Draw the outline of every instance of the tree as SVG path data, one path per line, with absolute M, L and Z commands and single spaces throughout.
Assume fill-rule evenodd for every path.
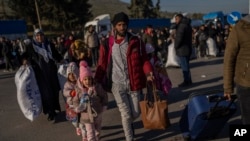
M 14 11 L 16 16 L 20 18 L 22 18 L 29 22 L 30 22 L 35 25 L 38 22 L 37 19 L 35 8 L 35 4 L 34 0 L 24 0 L 26 1 L 20 0 L 9 0 L 9 2 L 8 3 L 10 8 Z M 26 7 L 28 6 L 29 8 Z
M 90 11 L 91 6 L 92 5 L 88 4 L 88 0 L 79 0 L 75 1 L 71 0 L 37 0 L 40 17 L 43 21 L 48 21 L 53 24 L 50 25 L 58 25 L 65 30 L 68 29 L 72 29 L 78 25 L 82 25 L 89 20 L 92 16 L 92 15 Z M 22 17 L 33 24 L 37 24 L 37 18 L 34 0 L 9 0 L 9 7 L 20 17 Z
M 88 0 L 79 0 L 75 1 L 71 0 L 52 0 L 54 1 L 47 0 L 47 6 L 42 10 L 47 12 L 45 17 L 52 22 L 57 23 L 64 29 L 70 28 L 71 29 L 79 25 L 82 25 L 88 21 L 92 16 L 92 15 L 89 9 L 92 7 L 90 6 L 92 5 L 88 4 Z
M 128 8 L 130 11 L 130 17 L 135 18 L 156 18 L 160 16 L 160 0 L 157 0 L 156 6 L 154 6 L 152 0 L 131 0 L 131 4 Z

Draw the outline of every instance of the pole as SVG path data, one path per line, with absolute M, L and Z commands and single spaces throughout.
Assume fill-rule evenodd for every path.
M 37 3 L 37 0 L 35 0 L 35 6 L 38 20 L 40 30 L 41 29 L 42 29 L 41 25 L 40 16 Z

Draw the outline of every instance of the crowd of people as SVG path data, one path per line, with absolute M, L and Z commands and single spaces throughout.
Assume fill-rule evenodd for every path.
M 64 33 L 57 37 L 53 37 L 48 39 L 48 40 L 55 45 L 55 47 L 60 55 L 69 62 L 71 61 L 78 62 L 78 64 L 80 60 L 87 60 L 89 66 L 96 66 L 98 62 L 99 54 L 99 47 L 102 41 L 113 32 L 111 30 L 107 36 L 98 36 L 98 33 L 95 32 L 95 27 L 91 24 L 84 33 L 83 37 L 77 36 L 75 32 L 64 34 Z M 213 23 L 212 22 L 198 26 L 192 27 L 192 52 L 191 59 L 198 58 L 215 56 L 219 56 L 223 55 L 223 50 L 225 49 L 226 43 L 231 27 L 230 25 L 224 25 L 224 27 L 220 21 Z M 128 32 L 135 34 L 146 44 L 149 43 L 155 48 L 155 52 L 160 59 L 165 63 L 166 63 L 168 56 L 168 47 L 172 42 L 171 38 L 175 36 L 170 34 L 171 30 L 175 30 L 176 26 L 174 22 L 170 27 L 161 28 L 156 28 L 152 25 L 148 25 L 137 32 L 134 32 L 133 29 L 128 29 Z M 20 66 L 20 57 L 25 50 L 25 46 L 22 39 L 10 40 L 4 37 L 0 37 L 0 41 L 1 45 L 0 47 L 1 51 L 0 57 L 2 62 L 5 61 L 6 65 L 4 72 L 12 71 Z M 208 48 L 215 48 L 212 51 Z
M 63 90 L 63 94 L 66 99 L 67 108 L 71 108 L 76 114 L 75 119 L 70 119 L 76 129 L 77 135 L 81 135 L 83 141 L 98 141 L 100 137 L 102 117 L 102 113 L 107 109 L 108 100 L 107 91 L 113 94 L 121 116 L 122 125 L 126 140 L 130 141 L 134 140 L 134 136 L 133 121 L 140 116 L 140 110 L 139 103 L 142 89 L 146 87 L 146 82 L 162 82 L 164 79 L 164 83 L 158 84 L 158 88 L 167 94 L 171 86 L 171 82 L 168 78 L 167 73 L 162 70 L 167 59 L 168 47 L 173 41 L 176 54 L 180 60 L 180 66 L 182 70 L 183 80 L 179 87 L 191 86 L 192 84 L 189 62 L 193 53 L 198 58 L 211 56 L 208 39 L 212 40 L 214 48 L 217 50 L 214 57 L 222 55 L 224 50 L 228 47 L 235 45 L 235 52 L 227 52 L 226 60 L 233 54 L 237 57 L 238 42 L 230 41 L 234 44 L 226 45 L 227 40 L 237 38 L 232 35 L 228 38 L 230 27 L 217 22 L 216 24 L 210 23 L 196 27 L 191 27 L 191 20 L 181 14 L 175 15 L 175 22 L 171 27 L 167 27 L 163 29 L 154 29 L 153 25 L 149 25 L 139 33 L 135 33 L 128 28 L 129 19 L 126 13 L 121 12 L 114 15 L 112 22 L 113 29 L 108 36 L 99 38 L 92 25 L 89 26 L 83 39 L 79 38 L 75 38 L 74 33 L 67 36 L 63 34 L 56 38 L 49 40 L 41 29 L 36 29 L 32 39 L 9 41 L 3 37 L 0 38 L 1 49 L 5 62 L 5 72 L 9 71 L 13 71 L 21 65 L 31 65 L 34 70 L 38 86 L 42 97 L 43 113 L 48 115 L 48 121 L 55 120 L 58 110 L 60 113 L 59 94 L 60 88 L 57 76 L 57 63 L 68 62 L 67 73 L 67 81 L 64 86 Z M 232 92 L 232 87 L 231 83 L 225 83 L 226 92 L 225 94 L 229 99 Z M 248 88 L 248 82 L 238 79 L 239 86 L 239 91 L 243 91 L 243 86 Z M 225 78 L 231 82 L 234 80 L 229 74 L 225 69 Z M 243 118 L 245 123 L 247 123 L 247 111 Z M 91 67 L 95 67 L 96 71 L 93 75 Z M 156 71 L 161 71 L 158 77 Z M 242 104 L 245 108 L 248 104 Z M 248 92 L 244 88 L 244 93 Z

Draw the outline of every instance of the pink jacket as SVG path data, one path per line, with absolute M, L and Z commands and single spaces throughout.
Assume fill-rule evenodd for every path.
M 77 103 L 78 98 L 76 97 L 72 97 L 70 94 L 71 91 L 74 90 L 75 90 L 75 85 L 77 85 L 69 81 L 66 81 L 65 86 L 64 84 L 63 94 L 66 99 L 66 102 L 69 106 L 73 106 L 74 104 L 74 109 L 77 104 L 78 106 L 78 101 Z
M 97 84 L 92 88 L 93 90 L 94 91 L 90 94 L 89 95 L 91 103 L 92 112 L 96 112 L 97 115 L 101 113 L 103 111 L 103 107 L 108 105 L 108 98 L 107 93 L 102 87 L 101 85 Z M 78 100 L 78 105 L 79 105 L 81 97 L 85 94 L 89 92 L 88 91 L 86 88 L 83 88 L 79 80 L 80 79 L 78 79 L 76 87 L 76 96 Z M 91 123 L 90 116 L 87 110 L 86 110 L 82 112 L 81 111 L 81 115 L 80 122 L 83 123 Z

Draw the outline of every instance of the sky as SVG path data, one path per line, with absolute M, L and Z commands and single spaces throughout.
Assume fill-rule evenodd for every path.
M 161 11 L 176 12 L 180 12 L 185 13 L 183 12 L 192 13 L 205 13 L 217 11 L 221 11 L 226 14 L 230 13 L 234 11 L 237 11 L 241 13 L 248 14 L 249 12 L 249 4 L 250 0 L 160 0 L 160 3 Z M 119 0 L 128 3 L 130 3 L 130 0 Z M 153 0 L 154 4 L 157 0 Z

